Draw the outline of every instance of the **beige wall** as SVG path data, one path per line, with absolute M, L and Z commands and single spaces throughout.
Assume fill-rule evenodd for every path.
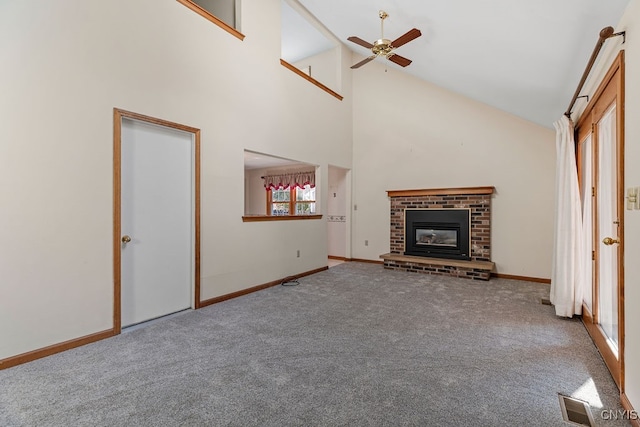
M 312 56 L 303 59 L 298 61 L 294 64 L 297 68 L 307 70 L 307 67 L 311 67 L 311 77 L 320 82 L 329 88 L 335 91 L 339 91 L 340 89 L 339 81 L 340 77 L 340 48 L 336 47 Z
M 320 165 L 318 175 L 322 199 L 327 197 L 327 164 L 351 167 L 351 100 L 339 101 L 280 65 L 280 0 L 242 2 L 242 30 L 246 37 L 242 42 L 174 0 L 118 0 L 99 2 L 77 0 L 0 1 L 0 80 L 2 84 L 0 146 L 0 359 L 112 328 L 113 293 L 112 252 L 112 109 L 116 107 L 196 127 L 202 129 L 202 215 L 201 274 L 202 300 L 327 265 L 326 220 L 244 224 L 243 151 L 247 149 Z M 350 92 L 350 73 L 344 72 L 343 89 Z
M 616 31 L 626 31 L 626 42 L 622 44 L 622 38 L 615 38 L 607 41 L 596 65 L 582 93 L 592 95 L 621 48 L 625 50 L 625 187 L 640 187 L 640 169 L 637 164 L 640 154 L 640 81 L 640 0 L 631 0 L 623 17 L 615 28 Z M 638 307 L 640 299 L 640 244 L 637 240 L 640 236 L 640 210 L 624 210 L 624 255 L 625 275 L 625 374 L 626 394 L 636 410 L 640 410 L 640 366 L 637 362 L 640 358 L 640 311 Z M 574 120 L 577 121 L 582 109 L 575 111 Z
M 375 259 L 389 251 L 389 202 L 385 190 L 420 189 L 454 187 L 496 186 L 496 193 L 492 201 L 492 257 L 499 273 L 544 278 L 550 278 L 553 226 L 555 167 L 555 135 L 553 131 L 483 104 L 474 101 L 397 71 L 394 65 L 375 61 L 353 73 L 354 107 L 354 224 L 352 248 L 354 258 Z
M 640 211 L 625 211 L 625 279 L 626 349 L 625 353 L 626 367 L 626 392 L 634 407 L 640 411 L 640 364 L 636 362 L 640 359 L 640 311 L 638 307 L 640 303 L 640 263 L 636 262 L 640 259 Z M 625 14 L 623 22 L 617 29 L 626 29 L 627 33 L 626 52 L 626 69 L 625 158 L 625 180 L 626 186 L 640 187 L 640 169 L 637 164 L 640 157 L 640 92 L 640 40 L 638 36 L 640 32 L 640 0 L 631 0 L 631 4 Z

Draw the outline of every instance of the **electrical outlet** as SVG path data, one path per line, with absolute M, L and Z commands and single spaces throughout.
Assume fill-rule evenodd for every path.
M 366 245 L 364 246 L 368 246 L 369 243 L 368 240 L 365 240 L 364 244 Z
M 300 250 L 297 250 L 297 258 L 300 258 Z

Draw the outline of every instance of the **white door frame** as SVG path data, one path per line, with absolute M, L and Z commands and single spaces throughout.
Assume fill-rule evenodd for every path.
M 344 184 L 344 191 L 345 213 L 344 211 L 345 219 L 344 239 L 343 246 L 344 256 L 338 256 L 337 259 L 347 260 L 351 260 L 351 212 L 350 208 L 351 204 L 351 169 L 346 168 L 329 164 L 327 169 L 328 181 L 328 187 L 330 190 L 332 185 L 330 169 L 336 169 L 343 172 Z M 327 194 L 327 201 L 332 198 L 331 189 Z M 329 235 L 329 221 L 327 221 L 327 235 Z M 328 243 L 328 253 L 329 251 L 329 245 Z M 328 256 L 332 256 L 330 252 Z
M 113 113 L 114 134 L 113 169 L 113 184 L 114 188 L 113 195 L 113 255 L 114 293 L 113 332 L 118 335 L 121 331 L 121 224 L 121 170 L 122 120 L 125 118 L 162 126 L 186 132 L 193 134 L 195 146 L 194 155 L 193 181 L 194 185 L 194 210 L 193 214 L 194 234 L 194 264 L 193 269 L 194 273 L 193 308 L 200 308 L 200 129 L 136 113 L 114 108 Z

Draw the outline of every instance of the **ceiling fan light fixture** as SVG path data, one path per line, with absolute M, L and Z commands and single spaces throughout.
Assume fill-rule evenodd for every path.
M 373 44 L 353 35 L 346 40 L 371 50 L 372 55 L 356 64 L 350 67 L 356 69 L 380 56 L 382 56 L 400 66 L 405 67 L 409 65 L 412 61 L 396 54 L 393 50 L 421 36 L 420 30 L 414 28 L 398 38 L 392 41 L 384 37 L 384 21 L 389 15 L 384 11 L 380 9 L 379 14 L 381 21 L 381 38 L 376 40 Z

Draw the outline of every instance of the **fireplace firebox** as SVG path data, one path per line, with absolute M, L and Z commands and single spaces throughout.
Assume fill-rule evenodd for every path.
M 470 243 L 470 209 L 405 209 L 405 255 L 465 260 L 471 260 Z

